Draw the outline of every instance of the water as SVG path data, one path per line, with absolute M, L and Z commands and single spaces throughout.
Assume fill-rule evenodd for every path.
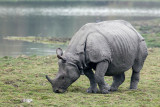
M 64 37 L 72 37 L 79 28 L 86 23 L 91 22 L 97 22 L 105 20 L 121 19 L 129 21 L 138 20 L 144 20 L 158 18 L 160 17 L 160 2 L 128 2 L 130 1 L 122 2 L 111 2 L 113 1 L 107 2 L 104 1 L 100 2 L 83 2 L 78 1 L 74 2 L 13 2 L 15 3 L 7 2 L 0 2 L 0 37 L 10 36 L 41 36 Z M 57 47 L 61 47 L 65 48 L 67 46 L 48 45 L 18 41 L 14 41 L 4 40 L 0 38 L 0 57 L 5 56 L 16 56 L 21 54 L 30 55 L 36 54 L 37 55 L 50 55 L 55 54 L 55 50 Z
M 56 51 L 55 51 L 57 47 L 61 47 L 62 49 L 66 48 L 66 45 L 51 45 L 47 44 L 49 45 L 46 44 L 46 45 L 39 43 L 33 43 L 21 41 L 13 40 L 15 41 L 9 40 L 5 40 L 1 38 L 0 41 L 0 57 L 7 56 L 11 56 L 16 57 L 20 55 L 41 55 L 39 56 L 48 55 L 52 55 L 56 53 Z

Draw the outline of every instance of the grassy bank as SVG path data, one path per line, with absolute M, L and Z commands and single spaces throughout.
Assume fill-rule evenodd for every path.
M 144 37 L 148 47 L 159 47 L 160 49 L 160 33 L 156 33 L 158 34 L 143 34 L 142 36 Z
M 6 37 L 3 39 L 14 40 L 18 40 L 30 42 L 40 43 L 47 44 L 66 44 L 67 46 L 68 42 L 69 44 L 70 38 L 59 38 L 45 37 L 36 37 L 32 36 L 28 37 L 17 37 L 11 36 L 13 37 Z M 159 47 L 160 49 L 160 33 L 158 33 L 154 34 L 156 33 L 146 34 L 145 33 L 141 35 L 144 37 L 148 47 Z
M 67 44 L 69 42 L 70 38 L 64 38 L 66 37 L 61 38 L 47 37 L 39 37 L 33 36 L 23 37 L 9 36 L 8 37 L 4 37 L 3 39 L 12 40 L 17 40 L 31 42 L 39 43 L 48 44 Z
M 159 79 L 160 73 L 160 48 L 149 48 L 149 55 L 146 61 L 143 69 L 141 72 L 141 79 L 139 83 L 139 87 L 138 90 L 128 90 L 131 74 L 130 70 L 126 72 L 126 79 L 124 83 L 120 87 L 118 91 L 106 95 L 100 94 L 86 94 L 86 90 L 89 86 L 89 81 L 85 76 L 81 76 L 74 84 L 69 87 L 68 92 L 61 94 L 57 94 L 53 93 L 50 85 L 45 78 L 46 73 L 47 74 L 52 77 L 55 77 L 58 68 L 57 64 L 57 60 L 56 56 L 29 56 L 31 57 L 25 56 L 20 56 L 16 58 L 6 57 L 0 58 L 0 107 L 26 107 L 30 106 L 39 107 L 45 107 L 49 106 L 60 107 L 58 106 L 65 107 L 92 107 L 99 106 L 97 107 L 109 106 L 118 107 L 116 106 L 123 107 L 159 107 L 160 105 L 160 77 Z M 106 82 L 107 82 L 111 85 L 112 81 L 112 77 L 105 77 Z M 33 102 L 27 103 L 27 99 L 33 100 L 31 101 Z
M 160 19 L 154 19 L 152 20 L 138 21 L 131 22 L 134 27 L 138 30 L 143 37 L 144 37 L 148 47 L 159 47 L 160 49 L 160 28 L 159 30 L 160 26 Z

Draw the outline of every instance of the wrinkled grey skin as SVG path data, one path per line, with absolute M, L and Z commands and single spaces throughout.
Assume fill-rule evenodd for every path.
M 143 37 L 133 28 L 131 24 L 125 21 L 121 20 L 116 20 L 114 21 L 106 21 L 98 23 L 90 23 L 85 25 L 74 35 L 69 44 L 69 45 L 64 54 L 60 48 L 57 49 L 57 56 L 59 59 L 59 70 L 56 78 L 52 81 L 47 75 L 46 77 L 53 87 L 53 91 L 57 93 L 61 93 L 65 92 L 70 85 L 80 77 L 82 71 L 87 76 L 90 81 L 90 86 L 87 91 L 89 93 L 97 93 L 98 90 L 97 85 L 98 84 L 101 93 L 105 94 L 111 91 L 116 91 L 120 85 L 124 82 L 125 78 L 124 72 L 131 68 L 132 68 L 132 73 L 130 85 L 130 89 L 137 89 L 137 85 L 139 81 L 140 70 L 142 69 L 145 60 L 148 54 L 146 44 Z M 113 81 L 111 87 L 104 81 L 104 76 L 113 76 Z M 94 69 L 95 73 L 91 70 Z

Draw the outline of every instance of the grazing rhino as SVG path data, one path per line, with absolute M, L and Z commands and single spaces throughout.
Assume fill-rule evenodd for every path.
M 98 91 L 97 87 L 97 83 L 101 93 L 105 94 L 111 91 L 116 91 L 120 85 L 124 82 L 125 78 L 124 72 L 128 70 L 132 67 L 132 73 L 130 85 L 130 89 L 137 89 L 137 85 L 139 81 L 140 70 L 142 69 L 145 60 L 148 54 L 146 44 L 143 37 L 133 28 L 131 24 L 125 21 L 121 20 L 117 20 L 113 21 L 107 21 L 96 23 L 91 23 L 87 24 L 80 28 L 80 29 L 72 38 L 67 49 L 63 55 L 62 49 L 58 48 L 56 52 L 57 52 L 57 56 L 59 60 L 58 62 L 59 68 L 58 74 L 54 80 L 51 79 L 46 75 L 47 80 L 51 83 L 54 93 L 62 93 L 66 91 L 69 86 L 79 78 L 82 72 L 89 78 L 90 82 L 90 86 L 87 90 L 88 93 L 95 93 Z M 104 76 L 113 76 L 113 81 L 111 87 L 104 81 Z M 94 69 L 95 73 L 91 70 Z

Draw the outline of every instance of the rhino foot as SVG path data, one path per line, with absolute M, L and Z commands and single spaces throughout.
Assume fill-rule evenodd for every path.
M 90 87 L 87 89 L 87 93 L 97 93 L 98 92 L 98 88 L 97 87 L 93 88 L 94 87 Z
M 106 83 L 104 87 L 101 87 L 101 93 L 104 94 L 108 94 L 110 89 L 110 86 L 107 84 Z
M 104 89 L 100 91 L 102 92 L 100 93 L 105 94 L 109 94 L 109 90 L 105 89 Z
M 131 87 L 128 89 L 133 90 L 137 90 L 137 87 Z
M 112 87 L 111 87 L 109 91 L 113 91 L 111 92 L 116 91 L 118 90 L 118 88 Z
M 137 86 L 138 82 L 132 82 L 130 86 L 131 91 L 132 90 L 136 90 L 137 88 Z

